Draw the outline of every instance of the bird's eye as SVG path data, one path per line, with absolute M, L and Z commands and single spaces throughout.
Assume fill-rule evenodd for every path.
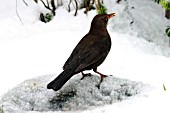
M 107 21 L 108 21 L 108 17 L 104 17 L 104 20 Z

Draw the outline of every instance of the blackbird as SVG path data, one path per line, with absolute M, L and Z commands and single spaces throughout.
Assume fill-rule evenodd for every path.
M 104 61 L 108 54 L 111 48 L 111 39 L 106 27 L 107 27 L 108 20 L 112 17 L 115 16 L 115 13 L 111 13 L 113 14 L 102 14 L 96 15 L 93 19 L 91 23 L 91 27 L 89 31 L 80 41 L 74 49 L 70 56 L 65 63 L 63 67 L 63 72 L 47 85 L 47 89 L 52 89 L 55 91 L 59 90 L 72 76 L 80 72 L 85 76 L 84 72 L 82 71 L 94 69 L 93 70 L 93 71 L 101 76 L 101 82 L 105 76 L 106 78 L 106 75 L 104 75 L 97 71 L 97 67 Z

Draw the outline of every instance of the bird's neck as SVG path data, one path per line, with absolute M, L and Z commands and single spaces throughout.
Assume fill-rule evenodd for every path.
M 108 35 L 108 32 L 106 28 L 104 27 L 97 28 L 91 27 L 89 33 L 100 35 Z

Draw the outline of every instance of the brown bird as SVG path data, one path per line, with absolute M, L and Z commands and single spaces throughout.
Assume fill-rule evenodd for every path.
M 47 85 L 47 89 L 52 89 L 55 91 L 59 90 L 72 76 L 80 72 L 85 76 L 84 72 L 82 71 L 94 69 L 92 70 L 101 76 L 101 82 L 106 75 L 104 75 L 97 71 L 97 67 L 101 64 L 102 64 L 105 59 L 107 56 L 111 48 L 111 39 L 109 34 L 107 30 L 107 25 L 108 21 L 111 17 L 115 16 L 115 13 L 111 13 L 113 14 L 102 14 L 96 15 L 93 19 L 91 23 L 91 27 L 89 31 L 80 41 L 74 49 L 70 56 L 65 63 L 63 67 L 63 72 Z

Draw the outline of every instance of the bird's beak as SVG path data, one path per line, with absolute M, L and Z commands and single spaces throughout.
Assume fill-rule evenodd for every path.
M 108 17 L 109 19 L 113 17 L 114 15 L 115 17 L 115 13 L 110 13 L 112 14 L 108 14 Z

